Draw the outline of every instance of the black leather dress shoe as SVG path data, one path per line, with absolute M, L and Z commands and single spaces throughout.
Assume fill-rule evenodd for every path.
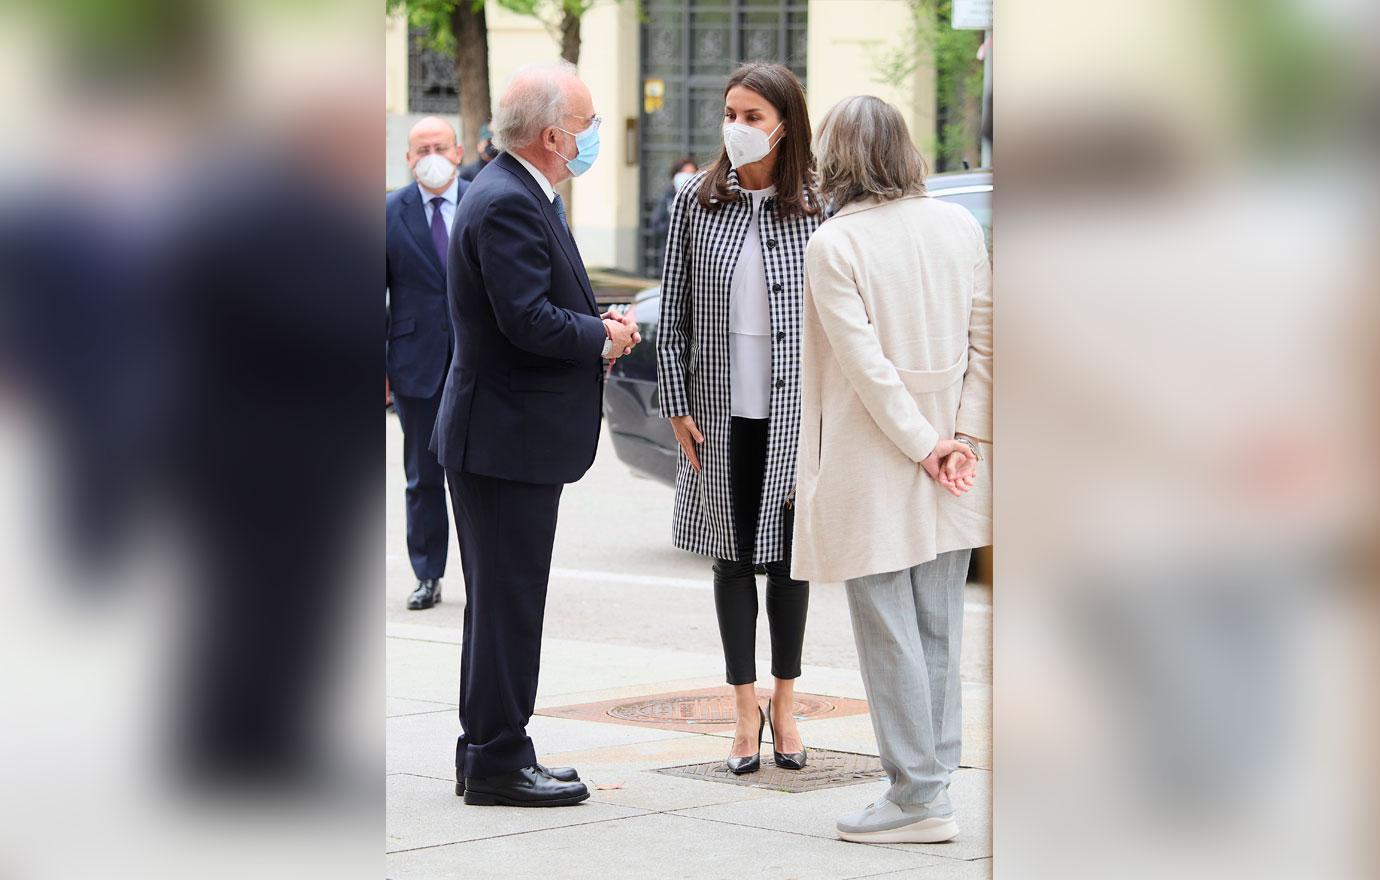
M 564 782 L 575 782 L 581 780 L 575 768 L 566 767 L 548 768 L 538 762 L 535 767 L 541 772 L 553 779 Z M 465 779 L 461 770 L 457 769 L 456 778 L 456 795 L 462 797 L 465 793 Z
M 540 771 L 537 764 L 504 774 L 481 778 L 470 777 L 465 780 L 464 802 L 469 805 L 496 805 L 522 807 L 548 807 L 574 805 L 586 800 L 590 795 L 585 783 L 559 781 Z
M 766 724 L 766 717 L 759 706 L 760 723 L 757 738 L 757 750 L 751 756 L 743 757 L 737 757 L 731 756 L 727 758 L 726 763 L 729 770 L 736 775 L 742 775 L 760 770 L 760 749 L 763 730 Z
M 772 724 L 773 756 L 775 765 L 783 769 L 796 770 L 804 769 L 807 759 L 807 751 L 803 749 L 799 752 L 783 753 L 775 749 L 777 740 L 773 722 Z M 772 701 L 769 699 L 767 710 L 768 717 L 770 720 Z
M 441 602 L 442 598 L 440 579 L 423 579 L 418 582 L 418 586 L 408 599 L 407 606 L 409 610 L 421 610 L 428 609 Z

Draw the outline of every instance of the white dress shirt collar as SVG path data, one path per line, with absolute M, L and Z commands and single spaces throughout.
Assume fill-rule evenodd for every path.
M 525 159 L 516 153 L 510 153 L 533 177 L 542 189 L 548 199 L 548 202 L 554 202 L 556 194 L 551 184 L 542 172 Z
M 458 188 L 459 178 L 457 174 L 446 191 L 439 195 L 454 207 L 458 202 Z M 417 181 L 416 185 L 423 204 L 430 205 L 433 198 L 438 196 L 422 187 L 421 183 Z

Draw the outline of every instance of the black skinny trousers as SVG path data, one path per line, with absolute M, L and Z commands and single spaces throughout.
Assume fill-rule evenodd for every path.
M 717 616 L 725 657 L 727 681 L 731 686 L 756 682 L 755 649 L 758 602 L 753 556 L 767 457 L 768 420 L 734 418 L 731 424 L 730 473 L 733 514 L 738 546 L 738 560 L 716 560 L 714 567 L 714 592 Z M 786 534 L 784 559 L 767 562 L 766 608 L 772 652 L 772 676 L 783 679 L 799 678 L 809 593 L 808 583 L 790 578 L 790 534 Z M 784 516 L 784 510 L 767 510 L 768 516 Z

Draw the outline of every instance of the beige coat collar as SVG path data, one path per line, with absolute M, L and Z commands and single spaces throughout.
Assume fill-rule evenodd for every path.
M 928 194 L 915 194 L 901 197 L 896 199 L 884 200 L 873 197 L 853 201 L 837 212 L 831 218 L 841 217 L 878 207 L 902 202 L 911 199 L 928 197 Z

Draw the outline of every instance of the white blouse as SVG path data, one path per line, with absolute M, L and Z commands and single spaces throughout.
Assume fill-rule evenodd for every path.
M 768 290 L 759 229 L 759 212 L 762 202 L 775 194 L 775 186 L 759 190 L 746 190 L 752 201 L 753 215 L 734 270 L 731 284 L 729 317 L 731 413 L 735 418 L 767 419 L 770 412 L 772 331 Z

